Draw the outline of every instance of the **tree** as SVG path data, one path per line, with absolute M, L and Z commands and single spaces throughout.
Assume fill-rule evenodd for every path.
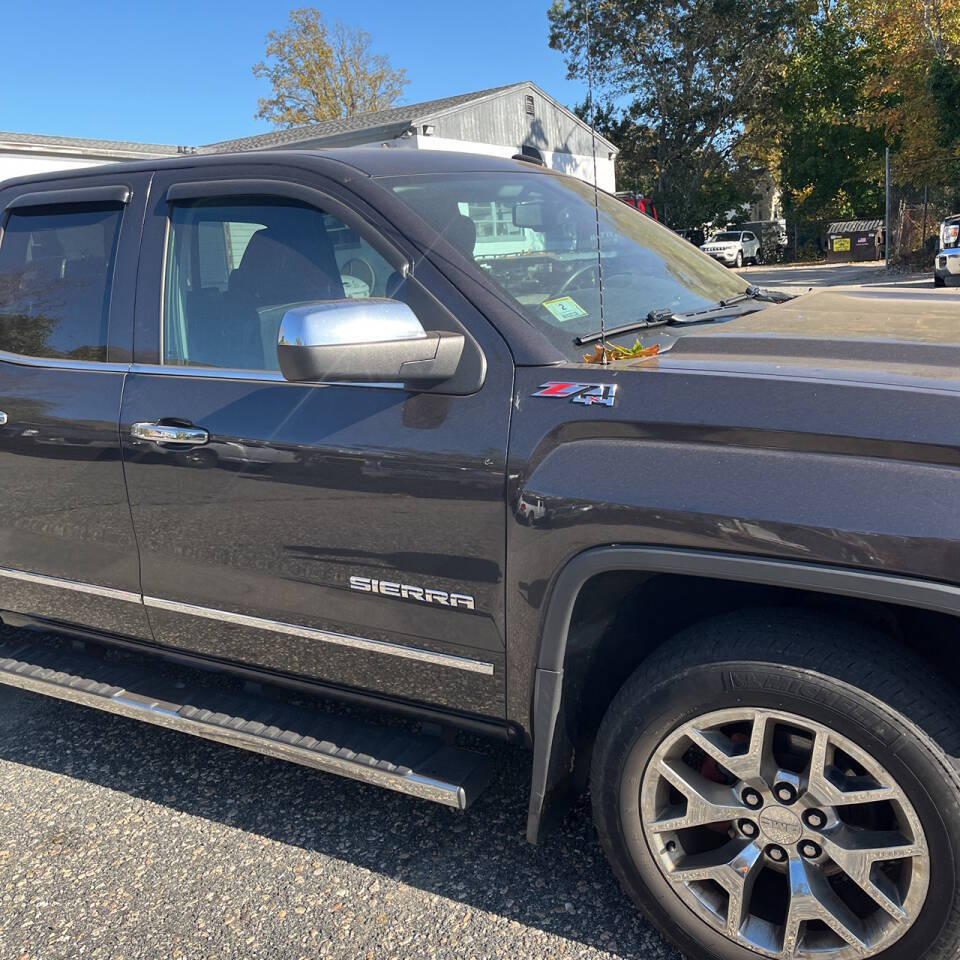
M 960 4 L 953 0 L 912 0 L 894 3 L 889 0 L 848 0 L 852 16 L 861 35 L 870 39 L 874 53 L 871 71 L 866 84 L 867 92 L 884 102 L 871 121 L 884 131 L 888 143 L 897 150 L 898 168 L 906 175 L 918 165 L 935 157 L 946 147 L 955 146 L 957 127 L 956 113 L 957 101 L 956 71 L 960 71 Z
M 390 107 L 398 101 L 407 82 L 405 70 L 393 68 L 385 56 L 371 53 L 371 36 L 363 30 L 346 27 L 340 21 L 328 28 L 319 11 L 313 8 L 291 10 L 286 30 L 267 33 L 266 59 L 253 66 L 254 76 L 269 80 L 273 96 L 259 99 L 256 116 L 282 127 L 309 124 Z
M 625 123 L 618 146 L 632 139 L 641 149 L 632 162 L 645 168 L 650 191 L 670 210 L 670 222 L 683 226 L 700 216 L 702 196 L 714 195 L 707 207 L 717 206 L 717 189 L 741 164 L 753 128 L 747 121 L 763 110 L 794 35 L 808 11 L 810 0 L 555 0 L 548 14 L 551 26 L 550 44 L 565 55 L 569 77 L 585 78 L 588 54 L 601 102 L 619 104 L 615 121 Z M 736 193 L 752 192 L 752 185 L 739 184 Z M 586 45 L 587 16 L 591 31 L 590 50 Z
M 940 145 L 949 149 L 960 142 L 960 60 L 950 60 L 938 57 L 930 66 L 929 86 L 931 97 L 939 118 L 940 128 Z
M 772 123 L 773 137 L 778 146 L 780 182 L 787 208 L 808 219 L 821 219 L 881 216 L 884 206 L 884 135 L 873 120 L 885 102 L 879 90 L 875 96 L 868 94 L 868 82 L 873 70 L 877 51 L 864 39 L 844 0 L 840 0 L 814 16 L 798 32 L 793 49 L 773 99 Z
M 668 223 L 678 226 L 727 221 L 729 213 L 740 209 L 753 201 L 758 172 L 745 154 L 727 158 L 712 154 L 699 158 L 705 172 L 698 189 L 683 196 L 684 203 L 675 207 L 675 190 L 664 190 L 662 176 L 657 161 L 658 143 L 655 129 L 634 118 L 630 109 L 620 111 L 608 103 L 595 107 L 592 123 L 596 130 L 618 148 L 617 165 L 617 182 L 620 188 L 656 198 L 661 216 Z M 584 102 L 574 108 L 575 114 L 591 123 L 588 103 Z

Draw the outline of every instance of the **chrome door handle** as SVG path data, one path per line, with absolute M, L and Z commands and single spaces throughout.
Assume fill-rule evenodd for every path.
M 147 422 L 132 423 L 131 430 L 131 436 L 137 439 L 158 443 L 169 443 L 193 446 L 206 444 L 209 440 L 209 434 L 205 429 L 195 427 Z
M 7 413 L 0 411 L 0 426 L 3 426 L 7 424 L 8 420 Z

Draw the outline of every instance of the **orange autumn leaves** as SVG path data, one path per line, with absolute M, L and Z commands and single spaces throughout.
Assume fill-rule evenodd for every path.
M 602 344 L 596 344 L 593 354 L 584 354 L 584 362 L 597 364 L 610 363 L 618 360 L 639 359 L 655 356 L 659 353 L 659 345 L 655 344 L 645 348 L 638 338 L 632 347 L 628 348 L 617 344 L 611 345 L 605 349 Z

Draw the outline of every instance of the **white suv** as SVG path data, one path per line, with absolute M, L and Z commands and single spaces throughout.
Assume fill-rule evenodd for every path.
M 749 231 L 738 231 L 734 230 L 721 232 L 710 238 L 700 249 L 714 258 L 730 266 L 740 267 L 746 262 L 759 263 L 761 259 L 760 243 L 755 234 Z

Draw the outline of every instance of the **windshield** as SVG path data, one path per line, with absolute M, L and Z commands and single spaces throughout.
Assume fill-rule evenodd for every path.
M 600 328 L 596 214 L 593 186 L 577 179 L 520 171 L 501 173 L 436 174 L 386 179 L 382 182 L 466 256 L 475 262 L 519 311 L 571 359 L 582 359 L 585 351 L 573 341 Z M 642 320 L 650 311 L 667 309 L 679 314 L 699 310 L 744 292 L 746 283 L 665 227 L 609 194 L 599 193 L 599 210 L 605 327 L 611 328 Z
M 729 242 L 731 241 L 735 242 L 741 239 L 742 234 L 738 232 L 722 232 L 715 235 L 711 238 L 711 242 Z

